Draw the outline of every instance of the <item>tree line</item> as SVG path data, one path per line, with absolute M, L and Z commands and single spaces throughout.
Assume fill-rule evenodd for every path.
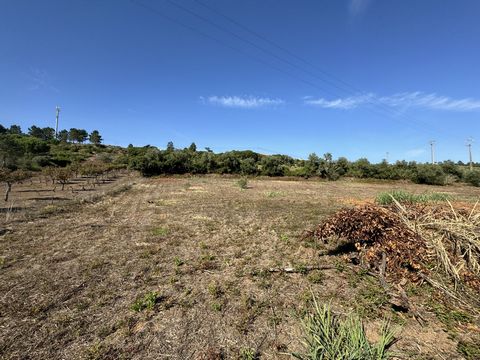
M 7 128 L 0 124 L 0 183 L 5 184 L 5 190 L 4 201 L 8 200 L 13 184 L 23 181 L 41 172 L 44 176 L 48 176 L 54 183 L 58 182 L 63 188 L 72 178 L 79 175 L 91 177 L 94 186 L 99 177 L 126 166 L 112 161 L 122 152 L 118 148 L 101 145 L 102 139 L 98 131 L 94 130 L 89 134 L 86 130 L 74 128 L 60 131 L 56 138 L 54 129 L 49 127 L 42 128 L 34 125 L 29 128 L 27 133 L 23 133 L 19 125 L 13 125 Z M 84 144 L 88 138 L 91 144 Z
M 98 130 L 93 130 L 90 134 L 84 129 L 71 128 L 70 130 L 63 129 L 59 131 L 57 135 L 55 135 L 55 129 L 48 127 L 43 128 L 33 125 L 28 128 L 28 132 L 24 134 L 20 126 L 18 125 L 12 125 L 8 128 L 7 128 L 0 124 L 0 135 L 8 134 L 12 135 L 28 135 L 44 141 L 52 141 L 57 140 L 61 142 L 65 142 L 78 143 L 82 144 L 88 140 L 91 144 L 100 145 L 103 140 Z
M 230 174 L 246 176 L 270 176 L 315 177 L 333 181 L 343 177 L 349 177 L 365 179 L 407 180 L 422 184 L 445 185 L 457 182 L 466 182 L 480 187 L 480 164 L 475 164 L 474 170 L 470 171 L 466 165 L 460 162 L 445 161 L 435 165 L 404 161 L 372 163 L 366 158 L 350 161 L 344 157 L 335 158 L 329 153 L 319 156 L 313 152 L 307 159 L 296 159 L 287 155 L 267 155 L 248 150 L 214 153 L 209 147 L 199 151 L 195 143 L 186 148 L 177 148 L 170 141 L 163 150 L 153 146 L 134 147 L 132 144 L 125 148 L 101 145 L 101 135 L 95 130 L 89 134 L 86 130 L 74 128 L 60 131 L 56 139 L 53 129 L 31 126 L 25 135 L 17 124 L 7 129 L 0 124 L 0 169 L 38 171 L 45 167 L 66 167 L 94 158 L 105 162 L 139 171 L 144 176 L 183 174 Z M 88 137 L 91 144 L 84 144 Z
M 480 187 L 480 164 L 475 164 L 475 168 L 472 172 L 461 162 L 445 161 L 435 165 L 418 163 L 414 161 L 400 161 L 390 164 L 386 160 L 375 164 L 364 158 L 354 161 L 350 161 L 344 157 L 340 157 L 335 160 L 330 152 L 320 156 L 314 153 L 310 154 L 307 160 L 296 159 L 286 155 L 268 155 L 260 154 L 250 150 L 240 151 L 230 151 L 222 153 L 215 153 L 207 147 L 204 151 L 198 151 L 195 142 L 185 149 L 176 149 L 170 141 L 164 151 L 152 146 L 138 147 L 128 146 L 125 162 L 132 169 L 138 170 L 145 176 L 149 176 L 165 174 L 206 174 L 210 173 L 225 174 L 235 174 L 247 176 L 283 176 L 316 177 L 333 181 L 343 177 L 351 177 L 365 179 L 394 180 L 409 180 L 420 184 L 445 185 L 462 181 Z

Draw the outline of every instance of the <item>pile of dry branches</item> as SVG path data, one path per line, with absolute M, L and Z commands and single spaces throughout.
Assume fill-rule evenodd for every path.
M 386 253 L 386 260 L 387 276 L 396 279 L 407 277 L 413 280 L 418 280 L 417 270 L 427 271 L 425 265 L 428 256 L 427 247 L 424 240 L 415 231 L 405 224 L 395 211 L 391 209 L 374 205 L 364 205 L 351 208 L 342 209 L 330 217 L 312 231 L 308 232 L 307 236 L 331 246 L 339 245 L 343 248 L 348 249 L 347 245 L 352 244 L 360 254 L 360 259 L 363 265 L 379 270 L 383 254 Z
M 415 281 L 432 272 L 440 274 L 456 287 L 460 284 L 465 285 L 477 291 L 480 290 L 480 212 L 476 205 L 468 209 L 455 209 L 449 201 L 444 204 L 426 205 L 401 204 L 395 200 L 392 205 L 384 207 L 371 204 L 340 210 L 305 236 L 329 245 L 338 245 L 346 249 L 346 245 L 353 245 L 358 252 L 363 265 L 379 270 L 386 257 L 386 277 L 396 281 L 405 277 Z

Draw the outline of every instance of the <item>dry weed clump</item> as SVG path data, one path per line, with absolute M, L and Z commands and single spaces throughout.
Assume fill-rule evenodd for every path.
M 429 251 L 430 256 L 433 260 L 434 269 L 446 274 L 453 282 L 456 288 L 459 284 L 465 284 L 478 291 L 480 290 L 480 212 L 477 208 L 478 202 L 469 209 L 464 207 L 457 209 L 447 200 L 448 207 L 439 205 L 421 208 L 408 208 L 396 202 L 395 207 L 402 221 L 411 229 L 415 231 L 424 239 Z

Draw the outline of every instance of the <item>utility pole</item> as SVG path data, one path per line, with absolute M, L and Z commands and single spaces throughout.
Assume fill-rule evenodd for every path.
M 386 154 L 386 158 L 385 158 L 387 165 L 389 162 L 389 153 L 387 150 Z
M 429 143 L 431 147 L 431 164 L 434 165 L 435 163 L 435 140 L 431 140 Z
M 472 148 L 473 138 L 469 137 L 466 142 L 466 146 L 468 147 L 469 155 L 469 164 L 470 170 L 473 170 L 473 163 L 472 152 Z
M 56 106 L 56 119 L 55 136 L 56 140 L 58 137 L 58 127 L 59 119 L 60 107 L 58 106 Z

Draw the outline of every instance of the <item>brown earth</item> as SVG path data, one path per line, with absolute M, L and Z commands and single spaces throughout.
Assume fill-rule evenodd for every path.
M 7 359 L 150 359 L 200 359 L 233 358 L 248 359 L 256 353 L 263 359 L 290 358 L 289 352 L 301 350 L 301 314 L 307 311 L 313 293 L 320 302 L 330 302 L 335 310 L 342 313 L 357 312 L 365 319 L 369 333 L 379 327 L 382 317 L 390 318 L 399 328 L 399 341 L 394 345 L 400 359 L 461 359 L 456 343 L 469 333 L 478 333 L 477 322 L 449 317 L 450 309 L 438 302 L 430 289 L 408 289 L 418 301 L 427 324 L 422 326 L 411 315 L 392 311 L 376 280 L 338 257 L 320 257 L 316 245 L 301 240 L 301 235 L 334 211 L 348 204 L 372 201 L 379 192 L 400 188 L 414 192 L 435 191 L 448 192 L 461 202 L 477 201 L 480 189 L 463 186 L 436 187 L 397 183 L 295 181 L 272 179 L 249 180 L 248 189 L 240 189 L 233 178 L 209 177 L 143 179 L 125 176 L 102 187 L 84 201 L 74 196 L 65 200 L 28 200 L 24 197 L 37 185 L 27 183 L 13 189 L 12 201 L 24 209 L 17 213 L 5 212 L 0 239 L 0 357 Z M 135 311 L 132 306 L 150 293 L 156 302 Z M 304 272 L 304 267 L 331 264 L 332 269 Z M 269 272 L 271 268 L 287 268 L 300 269 L 295 273 Z

